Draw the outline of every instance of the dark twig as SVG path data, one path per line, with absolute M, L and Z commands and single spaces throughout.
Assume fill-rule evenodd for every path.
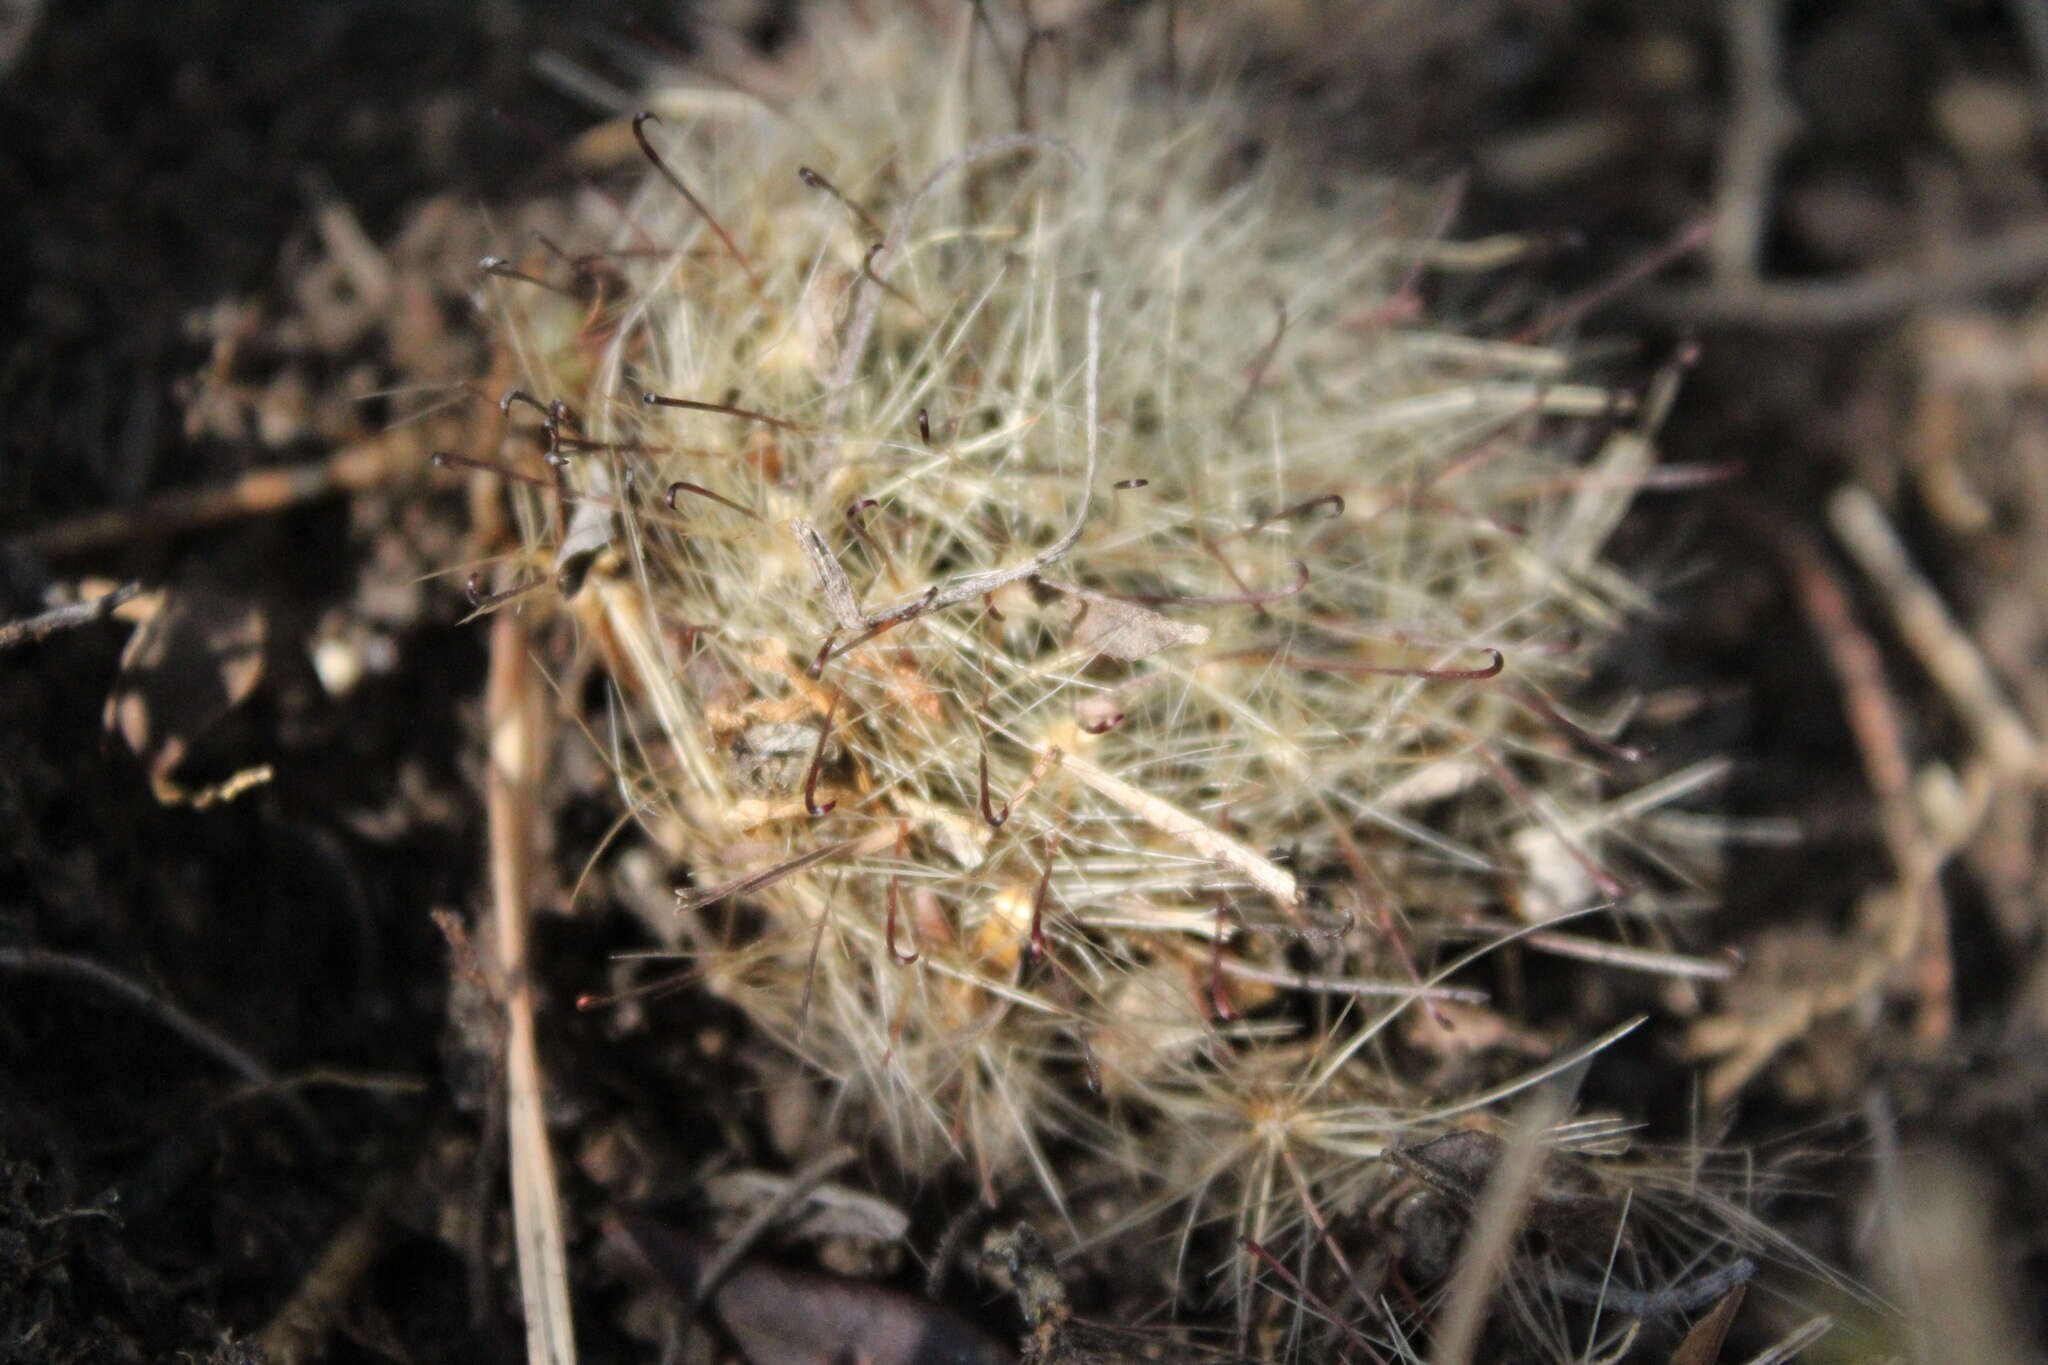
M 863 206 L 847 197 L 827 177 L 807 166 L 799 166 L 797 174 L 806 186 L 825 193 L 838 202 L 858 218 L 865 233 L 871 238 L 878 239 L 884 237 L 884 231 Z
M 58 607 L 35 616 L 0 625 L 0 652 L 24 644 L 38 642 L 52 634 L 100 621 L 141 591 L 140 583 L 129 582 L 89 601 Z
M 1557 1268 L 1547 1276 L 1548 1285 L 1562 1298 L 1636 1318 L 1660 1318 L 1697 1313 L 1753 1279 L 1758 1266 L 1749 1258 L 1739 1258 L 1720 1269 L 1655 1290 L 1636 1290 L 1615 1284 L 1583 1278 Z
M 324 1126 L 305 1104 L 284 1088 L 276 1074 L 259 1058 L 141 983 L 98 962 L 82 956 L 46 949 L 0 946 L 0 970 L 65 977 L 85 981 L 118 996 L 215 1059 L 262 1091 L 273 1093 L 308 1133 L 325 1146 L 328 1141 Z
M 1881 323 L 1922 308 L 1961 301 L 1996 288 L 2019 285 L 2048 274 L 2048 223 L 2037 223 L 1948 248 L 1937 261 L 1884 267 L 1844 278 L 1784 282 L 1764 280 L 1729 286 L 1711 284 L 1659 292 L 1644 299 L 1649 312 L 1696 325 L 1745 326 L 1796 331 L 1852 328 Z

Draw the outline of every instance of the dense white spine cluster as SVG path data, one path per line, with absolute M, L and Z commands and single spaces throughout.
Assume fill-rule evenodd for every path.
M 1432 260 L 1438 198 L 1331 173 L 1264 134 L 1232 96 L 1169 90 L 1139 56 L 1066 54 L 1017 92 L 971 35 L 909 20 L 866 25 L 824 6 L 808 36 L 814 86 L 788 105 L 674 94 L 637 130 L 666 166 L 620 205 L 593 202 L 575 298 L 513 278 L 488 282 L 506 344 L 549 423 L 568 498 L 522 489 L 535 560 L 565 576 L 622 697 L 621 777 L 644 826 L 688 872 L 674 933 L 709 982 L 845 1086 L 849 1107 L 907 1159 L 964 1158 L 993 1187 L 1030 1172 L 1059 1201 L 1053 1146 L 1076 1141 L 1128 1164 L 1145 1213 L 1214 1221 L 1272 1248 L 1315 1243 L 1318 1206 L 1360 1207 L 1387 1175 L 1380 1151 L 1442 1131 L 1588 1050 L 1472 1068 L 1451 1089 L 1399 1042 L 1410 1021 L 1455 1032 L 1471 1002 L 1441 979 L 1472 941 L 1439 939 L 1442 926 L 1537 920 L 1633 892 L 1637 924 L 1654 921 L 1637 823 L 1685 783 L 1618 801 L 1603 770 L 1614 750 L 1559 718 L 1554 704 L 1639 598 L 1600 554 L 1650 455 L 1620 397 L 1572 382 L 1558 350 L 1462 337 L 1417 320 L 1414 286 Z M 1585 418 L 1615 423 L 1588 463 Z

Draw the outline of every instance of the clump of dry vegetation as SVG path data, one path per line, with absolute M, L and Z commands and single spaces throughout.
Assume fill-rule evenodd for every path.
M 808 18 L 800 96 L 778 103 L 681 86 L 585 140 L 586 155 L 642 154 L 651 168 L 629 196 L 587 195 L 562 226 L 484 260 L 486 306 L 515 370 L 495 448 L 443 457 L 506 480 L 522 544 L 471 591 L 481 611 L 519 612 L 560 597 L 614 683 L 611 706 L 587 722 L 636 824 L 689 879 L 656 927 L 690 971 L 838 1084 L 841 1121 L 914 1169 L 963 1162 L 990 1202 L 1019 1194 L 1098 1241 L 1142 1227 L 1187 1275 L 1190 1247 L 1222 1248 L 1224 1299 L 1297 1350 L 1322 1293 L 1363 1293 L 1396 1336 L 1397 1197 L 1431 1168 L 1399 1153 L 1502 1129 L 1509 1101 L 1582 1065 L 1633 1025 L 1579 1040 L 1520 1025 L 1458 975 L 1507 941 L 1688 979 L 1721 967 L 1670 951 L 1666 913 L 1711 895 L 1712 840 L 1662 814 L 1716 779 L 1716 764 L 1641 779 L 1625 703 L 1586 717 L 1569 700 L 1599 650 L 1648 598 L 1601 550 L 1638 488 L 1691 476 L 1656 469 L 1650 437 L 1669 403 L 1671 375 L 1642 397 L 1578 382 L 1541 325 L 1522 341 L 1477 340 L 1418 314 L 1418 280 L 1470 255 L 1440 239 L 1444 194 L 1325 175 L 1283 137 L 1268 144 L 1238 95 L 1184 88 L 1138 49 L 1070 53 L 991 17 Z M 1606 1240 L 1562 1242 L 1528 1273 L 1527 1326 L 1575 1275 L 1593 1304 L 1690 1274 L 1717 1234 L 1697 1217 L 1670 1248 L 1640 1235 L 1617 1125 L 1554 1114 L 1522 1139 L 1577 1167 Z M 1113 1209 L 1077 1214 L 1061 1154 L 1118 1172 Z M 1472 1215 L 1491 1160 L 1436 1183 L 1442 1227 Z M 1625 1244 L 1631 1285 L 1600 1271 Z

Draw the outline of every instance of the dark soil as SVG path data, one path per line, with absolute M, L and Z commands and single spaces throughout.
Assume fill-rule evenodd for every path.
M 101 725 L 129 626 L 105 621 L 0 654 L 0 949 L 19 959 L 0 973 L 0 1361 L 241 1360 L 355 1220 L 373 1228 L 366 1266 L 327 1319 L 331 1360 L 503 1360 L 523 1349 L 498 1158 L 490 1029 L 463 1026 L 464 965 L 430 915 L 482 904 L 481 632 L 445 583 L 379 617 L 394 666 L 336 697 L 306 660 L 324 618 L 362 616 L 367 565 L 383 556 L 389 581 L 454 567 L 462 504 L 366 494 L 46 556 L 27 537 L 65 517 L 326 454 L 316 423 L 276 442 L 188 432 L 181 406 L 210 349 L 188 320 L 233 299 L 284 317 L 318 204 L 342 202 L 380 243 L 430 194 L 504 206 L 564 182 L 552 153 L 593 117 L 533 72 L 545 49 L 609 70 L 636 7 L 559 1 L 250 4 L 51 3 L 0 86 L 0 537 L 0 622 L 40 610 L 45 586 L 87 575 L 216 592 L 264 621 L 263 678 L 239 708 L 195 706 L 187 735 L 172 695 L 143 689 L 202 783 L 269 761 L 275 781 L 204 811 L 159 804 L 148 764 Z M 1612 369 L 1642 377 L 1693 335 L 1702 355 L 1669 426 L 1667 461 L 1745 464 L 1732 486 L 1645 499 L 1623 549 L 1670 584 L 1668 608 L 1612 664 L 1618 681 L 1706 698 L 1672 743 L 1736 758 L 1730 814 L 1797 819 L 1809 837 L 1794 848 L 1741 848 L 1714 938 L 1740 945 L 1791 925 L 1838 937 L 1893 872 L 1839 686 L 1773 548 L 1787 532 L 1828 544 L 1821 497 L 1847 478 L 1876 491 L 1934 581 L 2040 726 L 2048 523 L 2037 375 L 1964 398 L 1955 455 L 1993 504 L 1990 523 L 1962 532 L 1927 490 L 1928 308 L 1829 329 L 1693 321 L 1650 286 L 1629 291 L 1582 327 L 1589 337 L 1649 336 Z M 1659 248 L 1713 205 L 1731 95 L 1722 21 L 1694 3 L 1495 2 L 1358 47 L 1256 54 L 1251 74 L 1287 88 L 1329 132 L 1331 163 L 1472 173 L 1458 236 L 1510 230 L 1571 234 L 1527 278 L 1543 298 L 1570 299 Z M 1916 1046 L 1904 1004 L 1815 1030 L 1752 1083 L 1733 1119 L 1735 1139 L 1836 1151 L 1813 1201 L 1771 1210 L 1792 1233 L 1858 1277 L 1876 1272 L 1852 1236 L 1875 1095 L 1908 1145 L 1952 1144 L 1997 1192 L 1995 1260 L 2017 1285 L 2048 1286 L 2048 1016 L 2032 797 L 1947 870 L 1957 1021 L 1937 1047 Z M 2048 197 L 2038 112 L 2018 139 L 1995 140 L 1996 95 L 2034 111 L 2042 83 L 2002 3 L 1792 5 L 1783 78 L 1806 120 L 1771 189 L 1760 261 L 1767 277 L 1838 277 L 2038 220 Z M 580 1339 L 589 1360 L 649 1357 L 593 1220 L 621 1161 L 684 1193 L 708 1151 L 742 1166 L 785 1162 L 765 1118 L 712 1104 L 770 1068 L 721 1005 L 684 994 L 648 1005 L 658 1024 L 623 1035 L 567 1004 L 609 982 L 608 955 L 640 945 L 627 913 L 544 917 L 537 946 L 576 1254 Z M 1955 757 L 1967 738 L 1850 570 L 1834 560 L 1882 646 L 1916 757 Z M 1685 1134 L 1697 1073 L 1673 1058 L 1667 1040 L 1621 1055 L 1595 1083 L 1674 1137 Z M 258 1057 L 286 1086 L 256 1086 L 133 1001 L 61 964 L 84 959 L 119 973 Z M 557 875 L 572 881 L 612 821 L 603 783 L 568 775 L 552 802 Z M 2039 279 L 2017 278 L 1968 313 L 2021 345 Z M 884 1189 L 933 1237 L 951 1212 L 944 1189 Z M 302 362 L 310 385 L 342 385 L 359 355 Z M 2048 1343 L 2040 1293 L 2029 1328 Z

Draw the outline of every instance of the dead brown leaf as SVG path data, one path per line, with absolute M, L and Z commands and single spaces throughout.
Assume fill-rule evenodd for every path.
M 1153 609 L 1077 587 L 1053 585 L 1066 595 L 1072 610 L 1072 643 L 1075 647 L 1132 663 L 1174 646 L 1205 643 L 1211 634 L 1206 626 L 1177 622 Z
M 213 588 L 185 587 L 166 591 L 159 609 L 140 624 L 127 643 L 103 713 L 105 729 L 120 736 L 147 765 L 153 784 L 163 791 L 196 738 L 251 694 L 263 676 L 267 624 L 261 608 L 237 596 Z

